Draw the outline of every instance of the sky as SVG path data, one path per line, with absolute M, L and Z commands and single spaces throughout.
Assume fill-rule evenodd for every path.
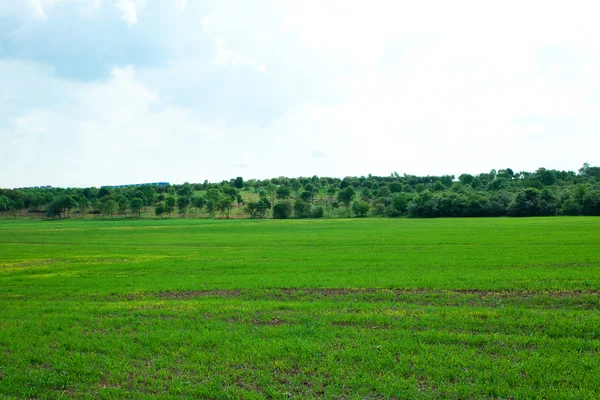
M 174 183 L 228 180 L 238 176 L 260 179 L 282 176 L 347 176 L 404 174 L 431 175 L 474 173 L 507 168 L 517 171 L 533 171 L 540 167 L 577 171 L 584 162 L 600 166 L 600 29 L 598 1 L 506 1 L 302 0 L 0 0 L 0 188 L 42 185 L 81 187 L 164 181 Z

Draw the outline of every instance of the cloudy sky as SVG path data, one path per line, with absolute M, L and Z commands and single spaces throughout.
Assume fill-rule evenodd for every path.
M 575 171 L 585 162 L 600 166 L 600 8 L 595 1 L 506 1 L 301 0 L 0 0 L 0 187 L 41 185 L 82 186 L 167 181 L 172 183 L 214 181 L 238 177 L 381 175 L 475 173 L 504 168 L 532 171 L 541 166 Z

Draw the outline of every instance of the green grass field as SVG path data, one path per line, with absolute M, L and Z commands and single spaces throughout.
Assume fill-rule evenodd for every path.
M 522 219 L 438 219 L 232 220 L 228 221 L 191 219 L 98 221 L 88 220 L 48 221 L 0 220 L 0 398 L 509 398 L 600 398 L 600 217 Z

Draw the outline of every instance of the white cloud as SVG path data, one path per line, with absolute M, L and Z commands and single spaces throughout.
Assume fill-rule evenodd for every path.
M 326 153 L 320 150 L 317 149 L 312 151 L 311 156 L 314 158 L 322 158 L 327 156 Z
M 151 68 L 138 66 L 113 69 L 110 80 L 83 85 L 59 80 L 40 70 L 15 67 L 0 74 L 14 77 L 0 102 L 0 140 L 26 155 L 3 154 L 25 169 L 28 147 L 43 153 L 29 161 L 47 160 L 36 140 L 50 138 L 76 146 L 72 156 L 56 146 L 63 163 L 70 159 L 79 166 L 67 174 L 83 184 L 110 181 L 226 179 L 243 171 L 246 176 L 384 174 L 394 171 L 419 174 L 479 172 L 493 168 L 534 169 L 538 167 L 577 169 L 583 161 L 600 164 L 596 149 L 600 144 L 600 41 L 600 26 L 594 21 L 600 7 L 595 2 L 515 1 L 494 4 L 478 1 L 329 1 L 307 0 L 301 3 L 270 0 L 159 3 L 120 0 L 116 3 L 125 22 L 150 32 L 158 30 L 147 22 L 161 20 L 160 35 L 147 35 L 148 46 L 156 45 L 164 56 Z M 27 107 L 14 105 L 20 91 L 34 99 L 49 93 L 68 93 L 64 104 L 53 99 Z M 51 6 L 61 0 L 37 0 L 43 13 L 51 20 Z M 239 109 L 263 111 L 259 119 L 250 111 L 240 117 Z M 184 105 L 186 96 L 205 101 Z M 177 18 L 159 18 L 165 12 Z M 216 106 L 205 112 L 207 102 Z
M 108 81 L 89 84 L 78 84 L 71 87 L 70 99 L 60 107 L 31 109 L 10 119 L 7 126 L 0 129 L 0 159 L 7 160 L 15 176 L 3 180 L 3 186 L 20 186 L 26 180 L 33 184 L 72 185 L 109 184 L 113 182 L 139 182 L 158 179 L 169 179 L 192 167 L 201 156 L 196 150 L 200 147 L 211 144 L 221 136 L 220 128 L 202 122 L 185 109 L 161 100 L 160 96 L 137 81 L 135 68 L 130 67 L 114 69 Z M 54 86 L 56 78 L 48 75 L 36 78 L 41 89 Z M 58 104 L 67 99 L 56 98 Z M 45 168 L 31 168 L 35 164 Z M 21 174 L 28 175 L 26 179 Z
M 17 0 L 0 0 L 0 15 L 8 15 L 23 19 L 46 20 L 50 11 L 57 6 L 71 6 L 87 12 L 94 11 L 100 8 L 103 0 Z
M 226 49 L 222 40 L 218 39 L 216 42 L 216 49 L 217 53 L 215 59 L 215 61 L 217 64 L 225 66 L 230 65 L 236 66 L 237 65 L 244 65 L 249 66 L 254 68 L 260 72 L 265 73 L 266 71 L 266 67 L 257 61 L 250 58 L 239 55 L 230 50 Z
M 220 29 L 219 18 L 214 14 L 210 14 L 203 17 L 201 21 L 204 31 L 214 40 L 214 44 L 216 55 L 214 60 L 216 64 L 224 66 L 233 65 L 250 66 L 263 73 L 266 72 L 266 66 L 252 58 L 244 56 L 225 47 L 225 41 L 217 35 Z
M 180 15 L 184 14 L 186 10 L 187 6 L 187 0 L 173 0 L 173 1 L 175 5 L 176 13 Z
M 116 0 L 116 7 L 120 10 L 122 19 L 127 23 L 130 27 L 134 25 L 138 22 L 138 12 L 145 8 L 146 4 L 145 0 Z

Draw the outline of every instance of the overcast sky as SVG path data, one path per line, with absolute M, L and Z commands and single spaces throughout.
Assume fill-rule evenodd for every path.
M 91 186 L 162 181 L 173 183 L 215 181 L 241 176 L 247 179 L 281 176 L 337 176 L 360 175 L 477 173 L 502 168 L 531 171 L 541 167 L 576 171 L 585 162 L 600 166 L 600 7 L 598 1 L 475 1 L 181 0 L 0 0 L 0 187 L 43 185 L 64 186 Z

